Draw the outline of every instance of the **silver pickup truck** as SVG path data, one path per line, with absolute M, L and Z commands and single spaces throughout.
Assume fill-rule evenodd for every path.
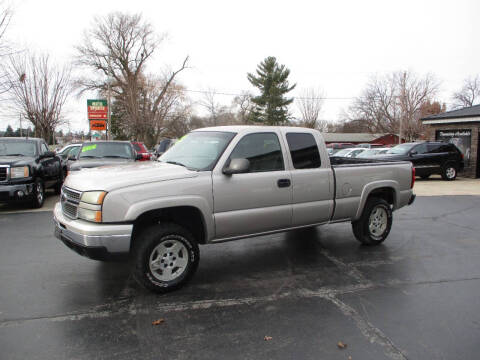
M 69 175 L 65 180 L 60 201 L 54 208 L 55 236 L 80 255 L 99 260 L 129 258 L 135 279 L 151 291 L 164 292 L 178 288 L 191 278 L 199 263 L 199 245 L 215 243 L 336 222 L 351 222 L 355 236 L 362 244 L 375 245 L 382 243 L 390 232 L 393 211 L 413 202 L 414 171 L 410 162 L 381 162 L 375 163 L 329 158 L 321 133 L 315 130 L 293 127 L 230 126 L 199 129 L 187 134 L 155 162 L 87 169 Z

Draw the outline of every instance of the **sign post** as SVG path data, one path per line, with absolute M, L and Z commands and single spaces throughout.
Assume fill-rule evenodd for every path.
M 107 130 L 110 131 L 110 129 L 107 129 L 107 121 L 109 118 L 109 112 L 107 100 L 100 99 L 96 100 L 91 100 L 87 100 L 87 106 L 88 118 L 90 126 L 90 131 L 103 131 Z

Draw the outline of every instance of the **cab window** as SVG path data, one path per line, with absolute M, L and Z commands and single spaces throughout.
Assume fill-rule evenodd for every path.
M 277 171 L 284 170 L 284 162 L 278 136 L 274 133 L 256 133 L 252 134 L 246 135 L 241 139 L 232 152 L 229 159 L 242 158 L 249 160 L 250 164 L 250 172 L 256 172 Z
M 304 133 L 287 133 L 286 136 L 292 159 L 293 165 L 295 169 L 301 169 L 316 168 L 320 167 L 321 163 L 318 147 L 314 138 L 312 134 Z

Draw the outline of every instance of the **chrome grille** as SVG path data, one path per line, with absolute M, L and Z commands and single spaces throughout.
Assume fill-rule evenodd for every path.
M 76 218 L 77 216 L 77 206 L 68 202 L 62 202 L 62 208 L 64 215 L 65 215 L 71 218 Z
M 62 189 L 61 199 L 62 209 L 64 215 L 70 218 L 75 219 L 77 218 L 77 210 L 80 200 L 82 193 L 78 191 L 63 186 Z
M 4 167 L 0 167 L 0 181 L 6 181 L 8 176 L 8 167 L 2 166 Z
M 78 203 L 80 201 L 81 193 L 81 192 L 76 191 L 63 186 L 62 191 L 64 195 L 65 195 L 67 199 Z

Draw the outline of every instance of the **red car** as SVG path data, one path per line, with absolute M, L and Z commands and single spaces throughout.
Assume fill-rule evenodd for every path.
M 152 154 L 148 152 L 148 150 L 142 142 L 131 142 L 133 146 L 137 153 L 138 154 L 142 155 L 142 159 L 138 161 L 147 161 L 151 160 Z

